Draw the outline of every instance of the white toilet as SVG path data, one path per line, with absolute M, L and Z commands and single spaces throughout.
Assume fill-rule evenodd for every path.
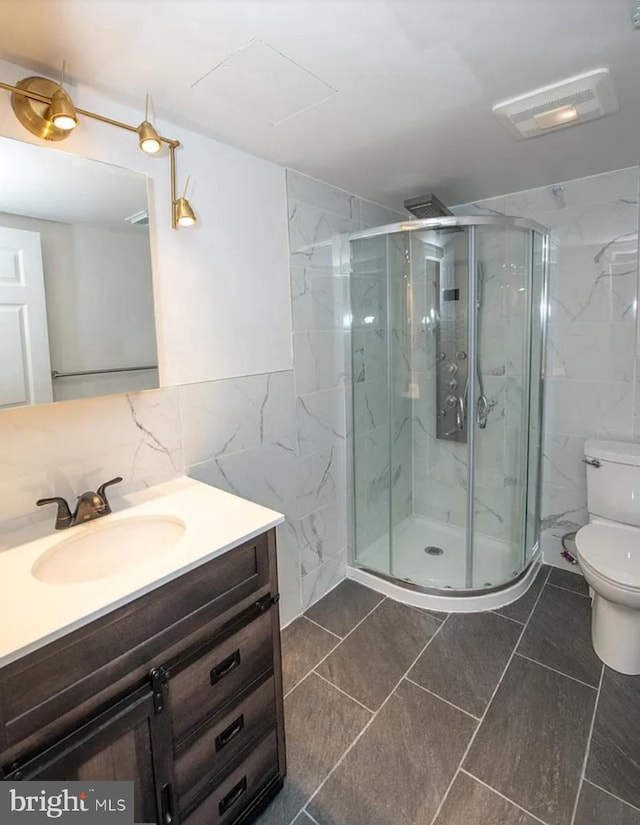
M 579 530 L 576 536 L 576 550 L 581 569 L 592 591 L 592 639 L 595 652 L 606 665 L 623 674 L 640 675 L 640 444 L 587 440 L 584 449 L 587 477 L 588 508 L 590 523 Z

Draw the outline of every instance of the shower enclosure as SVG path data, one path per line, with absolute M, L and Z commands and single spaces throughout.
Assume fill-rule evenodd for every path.
M 348 266 L 351 299 L 352 487 L 353 557 L 349 563 L 356 575 L 367 572 L 384 581 L 428 594 L 483 595 L 523 580 L 538 554 L 543 355 L 545 332 L 547 234 L 543 228 L 525 219 L 498 217 L 451 217 L 409 222 L 357 233 L 343 239 L 343 264 Z

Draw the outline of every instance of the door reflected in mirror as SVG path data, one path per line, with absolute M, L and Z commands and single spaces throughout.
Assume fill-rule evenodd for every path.
M 140 173 L 48 148 L 0 137 L 0 409 L 158 387 L 157 355 L 148 220 L 147 178 Z

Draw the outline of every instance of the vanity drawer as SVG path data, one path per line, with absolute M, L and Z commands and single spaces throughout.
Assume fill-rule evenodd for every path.
M 270 676 L 242 699 L 230 710 L 211 724 L 196 731 L 179 751 L 174 760 L 174 770 L 176 789 L 181 808 L 191 807 L 191 803 L 202 787 L 215 781 L 216 775 L 221 773 L 251 742 L 259 739 L 276 725 L 276 701 L 274 676 Z
M 180 821 L 183 825 L 221 825 L 235 821 L 240 814 L 278 774 L 278 758 L 277 735 L 275 730 L 266 736 L 235 770 L 227 776 L 213 792 L 203 800 L 201 804 L 185 816 L 181 812 Z
M 170 704 L 174 721 L 173 736 L 176 744 L 208 718 L 214 714 L 263 673 L 273 667 L 272 608 L 266 610 L 215 645 L 194 650 L 184 661 L 168 667 Z

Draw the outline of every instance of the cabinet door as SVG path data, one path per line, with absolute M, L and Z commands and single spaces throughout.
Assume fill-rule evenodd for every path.
M 173 822 L 175 809 L 172 776 L 171 731 L 169 715 L 166 709 L 166 686 L 158 684 L 155 694 L 149 686 L 139 690 L 110 708 L 48 749 L 18 766 L 14 766 L 4 780 L 107 781 L 133 781 L 135 790 L 135 821 L 140 823 Z

